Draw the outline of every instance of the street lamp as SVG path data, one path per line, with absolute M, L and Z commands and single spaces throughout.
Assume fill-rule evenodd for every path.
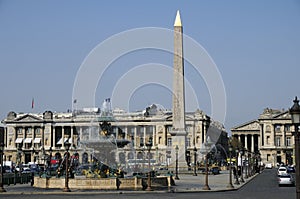
M 249 163 L 248 154 L 248 150 L 246 149 L 244 150 L 245 160 L 245 167 L 246 165 L 245 172 L 245 179 L 249 178 L 248 177 L 248 169 Z
M 200 150 L 201 150 L 202 154 L 206 155 L 205 156 L 205 167 L 206 165 L 205 172 L 205 184 L 203 188 L 203 190 L 210 190 L 210 188 L 208 184 L 208 154 L 213 143 L 212 144 L 211 140 L 209 136 L 206 138 L 206 142 L 202 146 Z
M 176 157 L 175 168 L 175 179 L 178 180 L 179 180 L 178 173 L 178 153 L 179 149 L 178 145 L 176 145 L 175 150 Z
M 19 168 L 19 175 L 21 175 L 21 165 L 22 153 L 22 149 L 20 145 L 20 143 L 17 150 L 17 160 L 19 161 L 17 161 Z
M 232 158 L 232 147 L 230 143 L 229 146 L 229 185 L 228 183 L 227 188 L 231 189 L 235 188 L 234 187 L 232 183 L 232 164 L 231 166 Z
M 151 176 L 150 161 L 150 156 L 151 148 L 153 143 L 152 142 L 152 137 L 150 137 L 148 143 L 147 141 L 146 146 L 148 150 L 148 171 L 149 169 L 148 174 L 148 181 L 146 190 L 148 191 L 152 191 L 151 184 Z
M 239 179 L 238 170 L 238 165 L 239 151 L 237 148 L 235 152 L 236 152 L 236 177 L 235 175 L 236 179 L 236 180 L 234 184 L 239 185 L 240 183 L 238 177 Z
M 300 161 L 299 157 L 300 153 L 299 154 L 300 146 L 300 137 L 299 132 L 300 116 L 300 110 L 299 101 L 296 96 L 294 101 L 293 99 L 294 104 L 293 105 L 289 110 L 290 115 L 291 115 L 292 124 L 294 124 L 295 130 L 294 134 L 295 150 L 296 176 L 296 198 L 299 199 L 300 199 Z
M 66 163 L 65 172 L 65 186 L 63 190 L 65 192 L 70 192 L 71 190 L 69 189 L 68 182 L 69 178 L 68 177 L 69 173 L 68 169 L 69 170 L 68 166 L 69 156 L 69 151 L 68 153 L 71 143 L 68 142 L 68 139 L 64 144 L 64 145 L 66 149 L 66 155 L 65 159 Z
M 49 150 L 49 154 L 50 158 L 49 156 L 50 161 L 49 164 L 49 168 L 51 168 L 51 164 L 52 156 L 52 147 L 50 147 Z
M 0 135 L 1 136 L 0 145 L 0 155 L 1 171 L 1 177 L 0 188 L 0 192 L 6 192 L 6 191 L 3 186 L 3 160 L 4 144 L 4 135 L 2 135 L 4 134 Z M 2 139 L 3 137 L 3 141 Z
M 244 161 L 243 163 L 244 148 L 242 148 L 240 152 L 241 156 L 240 160 L 241 158 L 241 178 L 240 180 L 243 184 L 245 182 L 244 179 L 243 174 L 244 170 L 243 165 Z
M 194 171 L 193 176 L 197 176 L 196 169 L 196 165 L 197 153 L 197 149 L 195 145 L 193 152 L 194 150 Z

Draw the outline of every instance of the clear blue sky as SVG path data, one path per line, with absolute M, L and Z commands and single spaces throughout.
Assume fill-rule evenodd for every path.
M 132 1 L 41 1 L 1 0 L 0 5 L 0 61 L 1 75 L 0 80 L 1 88 L 0 119 L 4 119 L 9 111 L 23 112 L 64 111 L 72 108 L 72 91 L 76 74 L 81 64 L 90 51 L 101 42 L 113 35 L 133 28 L 150 27 L 159 27 L 173 29 L 174 18 L 179 8 L 185 33 L 204 47 L 216 64 L 222 76 L 226 90 L 227 100 L 227 112 L 225 126 L 228 130 L 234 126 L 256 118 L 266 107 L 280 109 L 289 108 L 295 95 L 300 96 L 299 78 L 300 66 L 300 2 L 296 0 L 252 0 L 244 1 L 228 0 L 176 1 L 172 0 Z M 162 104 L 166 108 L 171 109 L 171 94 L 158 87 L 144 87 L 137 90 L 131 100 L 131 110 L 142 109 L 153 102 Z M 133 65 L 153 62 L 172 65 L 172 56 L 150 51 L 147 57 L 147 51 L 132 53 L 113 64 L 129 68 Z M 107 75 L 105 82 L 100 83 L 96 98 L 96 104 L 100 107 L 104 98 L 110 97 L 111 88 L 120 75 L 120 70 L 112 68 Z M 192 80 L 192 84 L 198 84 L 197 94 L 199 98 L 200 108 L 209 114 L 211 109 L 209 94 L 205 84 L 201 78 Z M 192 70 L 186 68 L 186 76 L 193 75 Z M 31 109 L 31 101 L 33 97 L 35 102 L 34 109 Z

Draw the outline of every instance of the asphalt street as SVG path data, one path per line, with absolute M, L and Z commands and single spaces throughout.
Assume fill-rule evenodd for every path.
M 113 193 L 110 192 L 108 193 L 103 192 L 99 193 L 93 193 L 91 192 L 87 193 L 83 192 L 57 193 L 58 192 L 52 193 L 47 192 L 39 193 L 14 194 L 13 192 L 0 195 L 0 199 L 14 199 L 22 198 L 24 199 L 28 198 L 32 199 L 45 197 L 51 199 L 58 199 L 62 198 L 66 199 L 71 198 L 73 199 L 80 198 L 88 199 L 93 198 L 104 199 L 108 198 L 113 199 L 119 199 L 144 198 L 148 199 L 159 198 L 176 198 L 180 199 L 193 198 L 197 199 L 201 198 L 210 199 L 227 199 L 225 198 L 234 199 L 264 199 L 268 198 L 275 199 L 287 199 L 296 198 L 295 187 L 278 187 L 276 172 L 275 168 L 270 170 L 265 170 L 260 174 L 255 177 L 250 181 L 246 184 L 238 189 L 239 190 L 229 191 L 203 192 L 191 191 L 177 193 L 155 192 L 123 192 L 121 191 Z

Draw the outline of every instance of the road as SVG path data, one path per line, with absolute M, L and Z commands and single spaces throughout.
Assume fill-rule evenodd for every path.
M 237 191 L 217 192 L 201 192 L 195 193 L 191 192 L 187 193 L 123 193 L 107 194 L 103 193 L 99 194 L 98 193 L 92 194 L 77 193 L 59 194 L 35 194 L 31 195 L 27 194 L 17 195 L 1 195 L 1 199 L 19 199 L 17 198 L 28 199 L 42 198 L 44 197 L 48 199 L 61 199 L 59 198 L 68 199 L 74 199 L 81 198 L 88 199 L 92 198 L 103 199 L 109 198 L 110 199 L 123 199 L 142 198 L 151 199 L 159 197 L 160 198 L 166 198 L 187 199 L 185 198 L 194 199 L 204 198 L 207 199 L 247 199 L 263 199 L 267 198 L 276 199 L 282 199 L 284 198 L 289 199 L 296 198 L 295 187 L 279 187 L 277 183 L 276 169 L 272 169 L 270 170 L 266 170 L 262 173 L 249 182 Z

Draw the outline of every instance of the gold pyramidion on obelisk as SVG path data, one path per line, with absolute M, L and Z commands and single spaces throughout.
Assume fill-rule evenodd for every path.
M 174 26 L 182 26 L 180 15 L 180 13 L 178 9 L 176 16 Z

